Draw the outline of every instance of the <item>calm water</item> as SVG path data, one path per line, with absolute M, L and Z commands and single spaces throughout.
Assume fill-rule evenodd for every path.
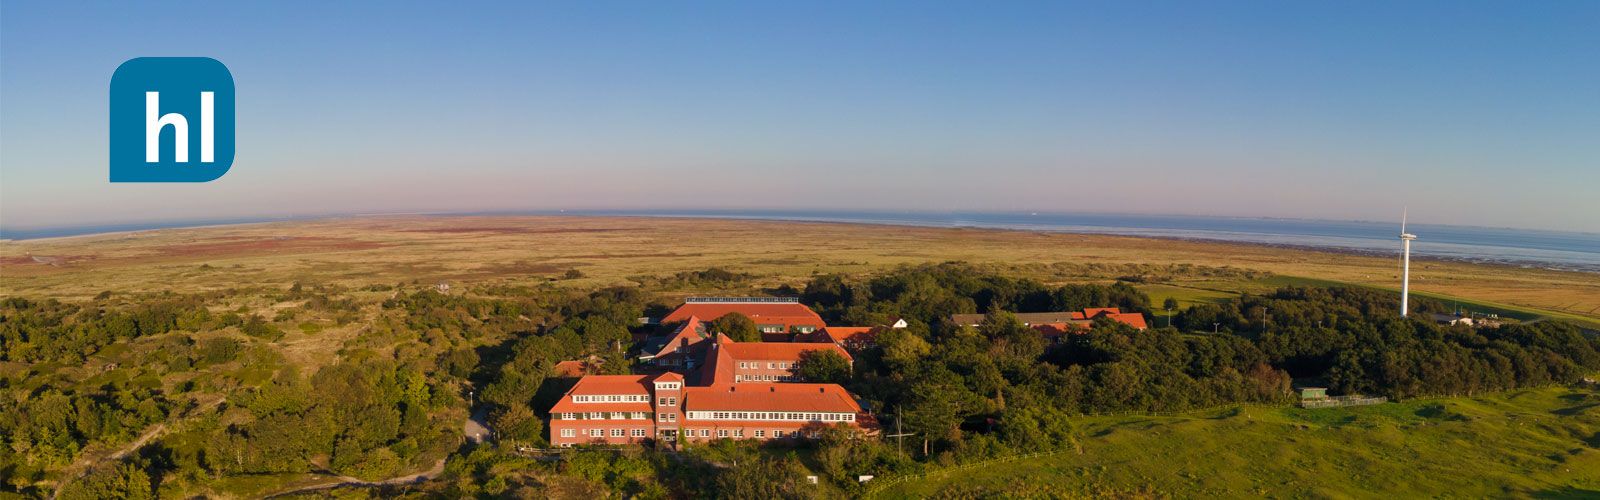
M 566 211 L 565 215 L 690 217 L 869 223 L 933 227 L 994 228 L 1198 239 L 1325 248 L 1376 253 L 1399 254 L 1398 224 L 1390 222 L 1371 222 L 1217 217 L 1050 213 L 974 213 L 799 211 L 735 211 L 707 210 L 657 211 Z M 1600 234 L 1534 230 L 1419 224 L 1412 224 L 1407 230 L 1419 236 L 1412 249 L 1415 256 L 1600 272 Z M 29 230 L 0 230 L 0 238 L 25 239 L 190 226 L 292 220 L 279 218 L 181 221 L 164 223 L 66 227 Z M 495 212 L 504 215 L 522 214 L 545 215 L 559 213 L 551 211 Z

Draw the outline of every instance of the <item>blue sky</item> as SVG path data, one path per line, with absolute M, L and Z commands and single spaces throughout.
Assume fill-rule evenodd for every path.
M 254 3 L 86 3 L 6 2 L 0 9 L 0 225 L 20 228 L 138 221 L 393 212 L 568 209 L 715 208 L 1114 212 L 1388 220 L 1409 203 L 1414 221 L 1600 232 L 1600 2 L 1548 2 L 1094 2 L 591 2 L 554 4 Z M 206 184 L 110 184 L 107 179 L 107 87 L 114 68 L 133 56 L 212 56 L 228 65 L 237 83 L 238 155 L 228 175 Z

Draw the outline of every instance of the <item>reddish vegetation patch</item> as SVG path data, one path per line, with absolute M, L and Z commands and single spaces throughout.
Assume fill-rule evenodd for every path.
M 406 232 L 456 234 L 461 233 L 525 234 L 554 234 L 577 233 L 597 233 L 641 230 L 645 228 L 537 228 L 515 227 L 451 227 L 447 228 L 417 229 L 403 230 Z
M 625 259 L 638 258 L 668 258 L 691 257 L 699 257 L 704 255 L 701 253 L 637 253 L 635 254 L 588 254 L 559 256 L 564 259 L 617 259 L 621 258 Z
M 17 256 L 13 257 L 0 257 L 0 265 L 6 266 L 29 265 L 48 265 L 57 266 L 74 263 L 92 258 L 88 256 Z
M 164 246 L 156 249 L 158 253 L 165 256 L 196 257 L 225 256 L 243 254 L 276 253 L 301 253 L 362 250 L 381 248 L 384 244 L 345 238 L 313 237 L 283 237 L 270 239 L 189 244 Z

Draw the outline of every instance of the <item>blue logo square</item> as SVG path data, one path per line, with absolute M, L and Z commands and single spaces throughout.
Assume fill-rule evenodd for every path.
M 232 167 L 235 151 L 235 88 L 231 73 L 220 61 L 204 57 L 142 57 L 126 61 L 116 69 L 111 79 L 109 114 L 110 182 L 207 182 L 220 177 Z

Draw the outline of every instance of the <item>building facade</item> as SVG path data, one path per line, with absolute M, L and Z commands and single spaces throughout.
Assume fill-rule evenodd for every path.
M 724 438 L 766 440 L 808 437 L 827 427 L 839 425 L 875 433 L 875 421 L 844 388 L 836 384 L 796 383 L 795 368 L 812 351 L 831 351 L 853 362 L 848 352 L 834 343 L 738 343 L 721 334 L 712 334 L 709 340 L 683 344 L 681 353 L 675 344 L 662 348 L 655 359 L 682 359 L 684 366 L 699 366 L 688 377 L 673 371 L 652 375 L 584 375 L 551 409 L 548 428 L 552 445 L 563 447 L 584 444 L 622 445 L 649 442 L 693 442 Z M 677 333 L 694 332 L 695 317 Z

